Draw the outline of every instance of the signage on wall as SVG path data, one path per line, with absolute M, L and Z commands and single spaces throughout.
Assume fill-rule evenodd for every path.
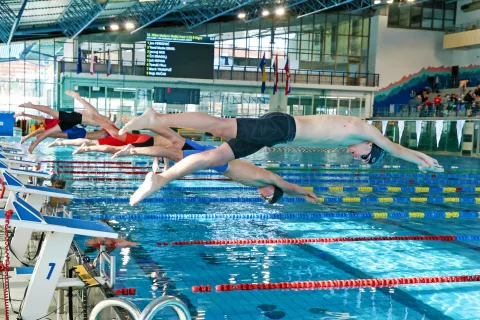
M 146 46 L 146 76 L 185 78 L 208 79 L 213 79 L 214 47 L 214 37 L 206 37 L 191 35 L 177 35 L 153 33 L 147 33 Z

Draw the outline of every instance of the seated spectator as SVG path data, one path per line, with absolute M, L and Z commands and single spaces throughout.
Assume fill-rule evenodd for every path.
M 465 95 L 463 99 L 465 103 L 469 103 L 470 105 L 474 100 L 475 102 L 475 98 L 472 90 L 469 90 L 466 95 Z
M 450 97 L 449 101 L 455 103 L 453 104 L 457 104 L 459 100 L 456 94 L 453 93 Z
M 440 95 L 437 95 L 434 99 L 434 105 L 437 107 L 439 107 L 442 101 L 442 99 Z
M 476 98 L 476 99 L 480 99 L 480 84 L 478 84 L 476 90 L 475 89 L 474 94 Z

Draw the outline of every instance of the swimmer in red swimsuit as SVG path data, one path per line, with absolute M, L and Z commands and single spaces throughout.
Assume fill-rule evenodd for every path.
M 119 130 L 112 121 L 106 117 L 99 114 L 97 110 L 90 104 L 86 100 L 82 99 L 78 93 L 73 91 L 69 91 L 66 93 L 82 104 L 86 109 L 85 113 L 88 118 L 93 120 L 107 132 L 109 136 L 94 141 L 87 139 L 78 139 L 70 141 L 56 141 L 49 146 L 68 145 L 81 145 L 73 154 L 88 152 L 95 152 L 116 153 L 128 145 L 136 147 L 167 146 L 173 146 L 182 149 L 185 144 L 185 140 L 179 136 L 172 130 L 163 130 L 162 135 L 152 136 L 145 134 L 137 134 L 127 133 L 120 135 Z

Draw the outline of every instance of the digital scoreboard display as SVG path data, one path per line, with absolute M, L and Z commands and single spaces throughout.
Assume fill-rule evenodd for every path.
M 207 79 L 213 79 L 214 49 L 214 37 L 206 37 L 190 35 L 176 35 L 153 33 L 147 33 L 146 46 L 146 76 L 165 77 Z

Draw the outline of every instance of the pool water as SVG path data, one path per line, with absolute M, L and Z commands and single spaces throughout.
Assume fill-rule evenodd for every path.
M 445 219 L 435 218 L 413 219 L 380 219 L 341 217 L 335 218 L 292 215 L 292 219 L 276 219 L 275 214 L 333 212 L 441 212 L 480 211 L 475 192 L 442 193 L 386 192 L 316 192 L 320 197 L 392 197 L 397 198 L 422 197 L 433 198 L 456 197 L 471 199 L 463 203 L 420 203 L 416 202 L 364 203 L 334 203 L 314 204 L 285 200 L 274 206 L 251 200 L 258 198 L 254 189 L 226 189 L 240 185 L 227 181 L 177 181 L 152 196 L 155 201 L 130 207 L 127 201 L 134 188 L 142 182 L 143 175 L 130 173 L 145 171 L 140 163 L 137 169 L 121 169 L 112 164 L 87 165 L 79 163 L 70 168 L 56 168 L 62 171 L 75 171 L 75 174 L 61 173 L 62 177 L 68 179 L 68 187 L 79 199 L 70 206 L 74 214 L 84 219 L 96 219 L 103 216 L 110 216 L 121 236 L 141 244 L 135 247 L 114 249 L 113 253 L 117 258 L 117 288 L 136 288 L 136 296 L 126 296 L 142 309 L 154 298 L 164 295 L 177 296 L 185 302 L 196 319 L 407 319 L 480 319 L 480 283 L 475 282 L 400 286 L 393 288 L 380 288 L 312 290 L 278 290 L 215 292 L 215 284 L 273 283 L 288 281 L 308 281 L 433 276 L 480 275 L 480 242 L 396 241 L 345 242 L 274 245 L 270 244 L 213 246 L 203 245 L 175 246 L 158 246 L 157 242 L 204 240 L 298 238 L 424 235 L 480 235 L 479 219 Z M 275 171 L 288 179 L 302 179 L 304 186 L 325 187 L 392 186 L 473 187 L 478 179 L 480 159 L 438 156 L 440 164 L 460 167 L 451 171 L 457 175 L 439 174 L 435 177 L 406 169 L 385 172 L 375 171 L 376 176 L 355 176 L 354 172 L 373 173 L 371 169 L 358 170 L 320 169 L 315 172 L 289 169 Z M 345 153 L 260 152 L 248 158 L 253 162 L 357 164 Z M 108 156 L 97 154 L 71 156 L 73 148 L 63 147 L 54 149 L 41 149 L 46 160 L 111 161 Z M 192 286 L 211 285 L 213 289 L 211 293 L 192 293 Z M 383 164 L 388 165 L 396 164 L 411 168 L 411 164 L 388 157 Z M 91 181 L 91 177 L 136 179 L 121 181 Z M 169 202 L 160 199 L 206 199 L 201 202 Z M 215 202 L 211 199 L 248 199 L 241 202 Z M 169 220 L 165 214 L 181 214 L 185 219 Z M 151 161 L 147 158 L 122 158 L 117 161 Z M 321 176 L 324 174 L 350 173 L 349 177 Z M 172 314 L 164 313 L 165 318 L 176 319 Z M 146 220 L 134 214 L 149 216 Z M 205 187 L 203 191 L 189 187 Z M 194 177 L 209 178 L 208 174 Z M 429 183 L 416 183 L 422 179 Z M 131 218 L 120 219 L 123 214 Z M 78 237 L 80 244 L 86 239 Z

